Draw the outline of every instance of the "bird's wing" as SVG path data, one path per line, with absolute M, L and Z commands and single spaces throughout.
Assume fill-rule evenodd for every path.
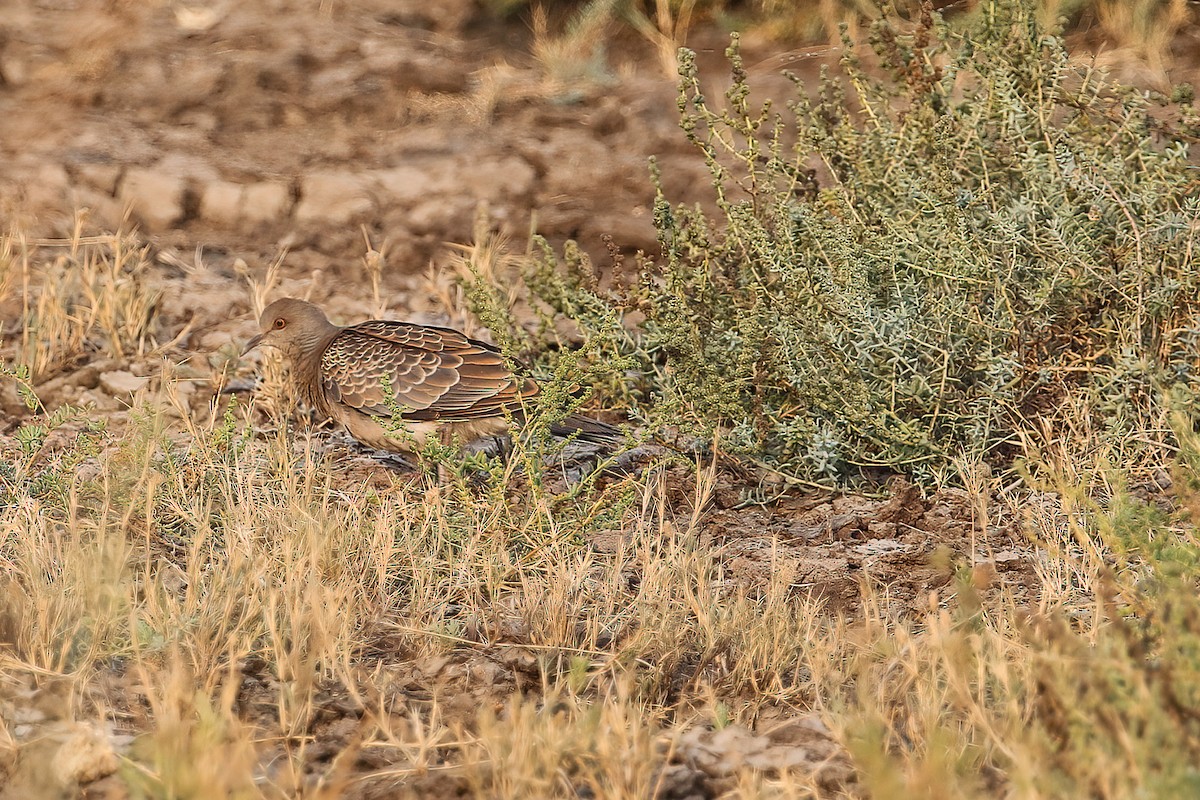
M 334 338 L 321 357 L 321 377 L 327 398 L 374 416 L 390 416 L 398 410 L 404 418 L 416 420 L 466 420 L 503 414 L 504 407 L 517 405 L 520 399 L 538 393 L 535 382 L 515 377 L 496 348 L 450 329 L 387 321 L 370 321 L 345 329 Z

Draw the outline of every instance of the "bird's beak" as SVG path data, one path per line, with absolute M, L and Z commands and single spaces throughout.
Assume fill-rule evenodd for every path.
M 245 356 L 254 349 L 259 346 L 263 338 L 263 334 L 257 334 L 249 340 L 241 353 L 241 357 Z

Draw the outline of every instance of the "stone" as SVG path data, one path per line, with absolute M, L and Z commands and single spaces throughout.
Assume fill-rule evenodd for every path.
M 102 412 L 111 412 L 116 411 L 120 408 L 120 404 L 110 395 L 100 391 L 91 390 L 87 390 L 80 393 L 77 402 L 80 406 Z
M 1005 571 L 1019 569 L 1023 564 L 1025 560 L 1020 553 L 1012 550 L 1005 550 L 994 553 L 993 560 L 997 569 L 1001 571 Z
M 611 236 L 618 248 L 627 251 L 653 252 L 658 246 L 658 231 L 654 226 L 650 210 L 643 206 L 634 206 L 626 210 L 622 209 L 615 212 L 592 214 L 581 227 L 586 234 L 580 234 L 580 240 L 597 239 L 605 235 Z
M 401 205 L 410 207 L 429 198 L 436 198 L 440 195 L 454 195 L 454 178 L 446 167 L 428 168 L 409 165 L 405 165 L 375 173 L 374 176 L 389 200 Z
M 127 171 L 118 191 L 118 197 L 130 210 L 136 219 L 149 231 L 158 232 L 168 229 L 183 218 L 186 181 L 183 177 L 164 173 L 153 169 L 135 168 Z
M 180 5 L 175 7 L 175 22 L 178 30 L 186 35 L 195 35 L 207 32 L 221 20 L 225 11 L 221 9 Z
M 45 403 L 52 406 L 67 402 L 81 391 L 93 389 L 98 385 L 99 375 L 97 368 L 90 364 L 82 367 L 78 370 L 55 377 L 42 383 L 35 387 L 38 397 Z
M 460 185 L 478 199 L 485 200 L 527 196 L 532 193 L 537 174 L 533 167 L 523 159 L 511 155 L 495 160 L 483 160 L 462 171 Z
M 118 164 L 112 163 L 85 162 L 74 165 L 74 170 L 79 181 L 88 186 L 109 195 L 114 195 L 121 175 L 121 168 Z
M 199 209 L 200 217 L 206 221 L 229 226 L 236 224 L 239 218 L 244 196 L 244 189 L 239 185 L 225 180 L 216 180 L 207 184 L 201 193 Z
M 52 197 L 56 201 L 63 199 L 70 184 L 70 178 L 65 168 L 61 164 L 48 163 L 40 166 L 35 173 L 34 179 L 38 187 L 45 191 L 48 197 Z
M 464 29 L 475 16 L 477 12 L 475 0 L 439 0 L 433 3 L 426 0 L 393 0 L 384 21 L 398 25 L 435 30 L 442 33 L 458 33 Z
M 280 221 L 290 213 L 293 201 L 290 185 L 277 181 L 265 181 L 249 184 L 244 189 L 242 198 L 241 215 L 244 221 L 257 224 Z
M 290 186 L 279 181 L 266 181 L 243 185 L 224 180 L 214 180 L 206 184 L 200 198 L 199 213 L 201 218 L 215 224 L 230 227 L 251 226 L 280 221 L 290 213 L 292 202 Z
M 76 185 L 69 190 L 68 199 L 70 207 L 83 212 L 88 223 L 96 227 L 115 229 L 122 225 L 125 217 L 123 204 L 110 193 L 103 192 L 84 185 Z
M 178 145 L 180 151 L 167 153 L 155 166 L 155 170 L 166 175 L 174 175 L 198 183 L 205 183 L 216 180 L 220 177 L 217 171 L 207 159 L 192 153 L 193 146 L 203 138 L 190 129 L 174 127 L 165 131 L 161 136 L 174 138 L 166 144 Z
M 474 216 L 475 203 L 459 196 L 450 198 L 434 198 L 414 205 L 405 215 L 405 222 L 410 232 L 417 235 L 434 235 L 444 239 L 454 239 L 460 236 L 469 234 Z
M 141 389 L 149 382 L 149 378 L 136 376 L 125 370 L 115 370 L 103 373 L 99 377 L 99 384 L 103 390 L 114 397 L 131 395 Z
M 305 176 L 301 181 L 300 198 L 295 210 L 296 221 L 300 223 L 319 222 L 346 224 L 364 216 L 374 209 L 374 201 L 370 194 L 367 180 L 358 174 L 342 172 L 322 172 Z
M 6 380 L 0 383 L 0 411 L 10 419 L 23 417 L 31 413 L 18 392 L 14 381 Z
M 28 81 L 29 71 L 26 61 L 16 56 L 0 52 L 0 84 L 6 84 L 12 87 L 20 87 Z

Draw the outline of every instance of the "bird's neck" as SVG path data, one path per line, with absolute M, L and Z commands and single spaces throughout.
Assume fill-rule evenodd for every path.
M 344 328 L 328 323 L 321 329 L 313 332 L 312 336 L 300 341 L 289 359 L 294 382 L 298 389 L 302 400 L 308 405 L 324 412 L 324 396 L 321 386 L 321 363 L 323 355 L 332 341 Z

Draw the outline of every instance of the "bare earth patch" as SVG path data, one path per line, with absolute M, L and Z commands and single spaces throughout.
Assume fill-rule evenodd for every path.
M 557 243 L 573 237 L 595 255 L 657 250 L 647 158 L 656 155 L 673 201 L 707 198 L 709 171 L 678 131 L 674 85 L 644 52 L 613 56 L 613 73 L 564 84 L 529 58 L 528 30 L 479 20 L 469 1 L 228 4 L 207 8 L 155 3 L 77 4 L 12 0 L 0 20 L 0 210 L 11 234 L 0 251 L 0 361 L 32 365 L 29 379 L 0 376 L 0 578 L 0 800 L 40 797 L 831 797 L 885 795 L 862 782 L 864 740 L 900 750 L 910 732 L 938 728 L 903 706 L 905 676 L 950 665 L 928 707 L 978 710 L 963 695 L 1003 696 L 996 686 L 958 690 L 977 662 L 954 660 L 972 646 L 1018 673 L 1038 648 L 1018 624 L 993 638 L 963 634 L 998 609 L 1035 616 L 1051 595 L 1086 611 L 1108 552 L 1077 547 L 1055 499 L 1002 492 L 994 482 L 926 492 L 897 480 L 872 495 L 766 488 L 727 459 L 647 457 L 576 492 L 587 470 L 547 469 L 544 483 L 529 478 L 538 457 L 519 451 L 493 483 L 468 475 L 447 486 L 358 449 L 292 409 L 273 364 L 238 357 L 265 295 L 311 296 L 343 323 L 386 312 L 424 323 L 470 325 L 446 244 L 472 241 L 482 226 L 522 243 L 533 228 Z M 851 699 L 876 692 L 878 720 Z M 710 54 L 724 46 L 720 32 L 698 32 Z M 1011 786 L 1005 777 L 980 770 L 980 787 Z M 931 656 L 912 643 L 924 635 L 946 646 Z M 43 407 L 30 410 L 17 385 L 32 388 Z

